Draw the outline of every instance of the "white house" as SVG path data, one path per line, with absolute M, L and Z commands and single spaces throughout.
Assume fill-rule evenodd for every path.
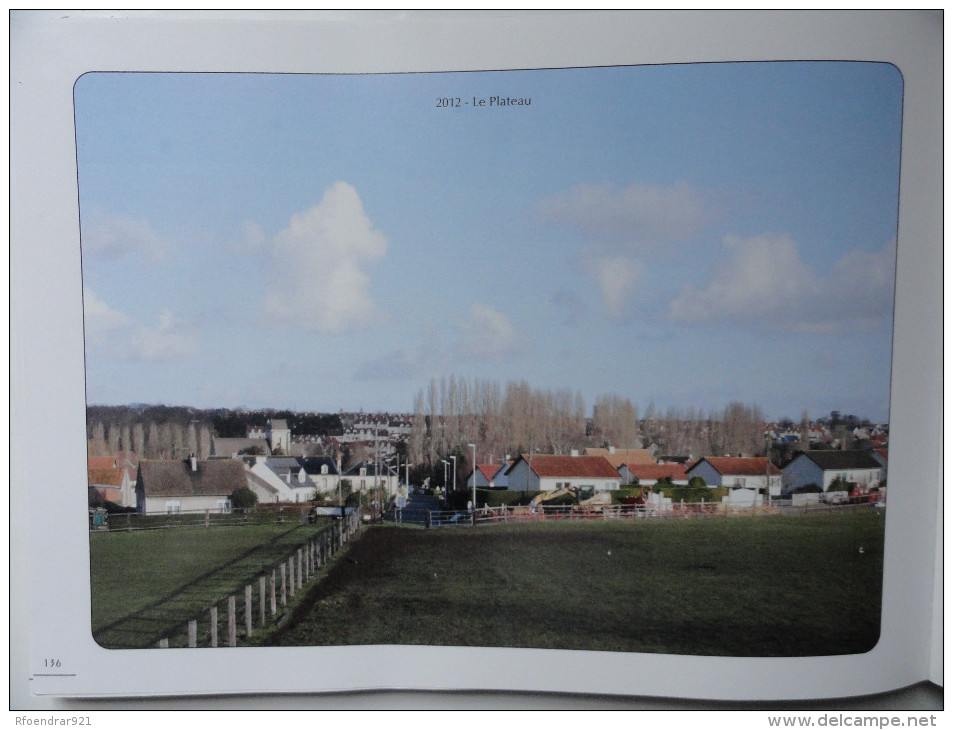
M 297 458 L 298 463 L 302 465 L 308 476 L 321 493 L 333 493 L 337 491 L 340 479 L 340 470 L 338 465 L 331 457 L 323 456 Z
M 617 470 L 602 456 L 571 456 L 534 454 L 519 456 L 506 472 L 508 483 L 508 489 L 526 491 L 549 491 L 566 487 L 576 487 L 582 491 L 605 492 L 619 489 L 621 479 Z
M 727 487 L 733 490 L 751 490 L 752 496 L 764 491 L 767 483 L 771 496 L 782 496 L 782 472 L 764 457 L 711 457 L 702 458 L 686 470 L 689 479 L 699 475 L 709 487 Z
M 795 457 L 784 469 L 784 493 L 788 495 L 800 487 L 814 484 L 827 493 L 832 482 L 839 478 L 861 487 L 871 488 L 878 485 L 881 479 L 882 464 L 870 454 L 864 451 L 838 450 L 812 450 L 798 453 Z
M 476 488 L 506 488 L 508 483 L 506 472 L 513 462 L 508 463 L 504 462 L 503 464 L 481 464 L 477 465 L 476 474 Z M 474 471 L 467 478 L 467 488 L 472 489 L 474 485 Z
M 261 484 L 249 483 L 261 501 L 265 501 L 263 495 L 268 494 L 272 502 L 307 502 L 311 500 L 317 488 L 298 459 L 293 457 L 270 457 L 254 456 L 245 460 L 249 470 Z
M 184 512 L 203 512 L 207 510 L 226 513 L 231 511 L 230 495 L 239 488 L 248 486 L 243 462 L 234 460 L 213 460 L 201 461 L 191 456 L 190 459 L 169 461 L 147 460 L 139 462 L 136 488 L 137 510 L 143 514 L 166 514 Z
M 394 468 L 386 464 L 379 464 L 369 461 L 362 461 L 349 469 L 342 475 L 342 479 L 350 480 L 352 491 L 364 491 L 383 486 L 388 497 L 397 496 L 399 476 Z
M 266 428 L 266 436 L 272 452 L 280 451 L 284 455 L 290 454 L 291 448 L 291 432 L 285 419 L 275 419 L 267 421 Z
M 638 484 L 644 486 L 652 486 L 661 479 L 669 478 L 676 485 L 688 485 L 689 478 L 684 465 L 673 463 L 658 464 L 654 463 L 633 463 L 621 465 L 618 469 L 623 484 Z

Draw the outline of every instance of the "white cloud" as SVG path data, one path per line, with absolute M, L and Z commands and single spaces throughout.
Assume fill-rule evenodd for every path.
M 592 275 L 596 280 L 600 288 L 607 312 L 610 317 L 617 319 L 625 313 L 626 306 L 634 296 L 636 288 L 643 276 L 645 267 L 642 262 L 620 256 L 608 256 L 597 258 L 587 263 Z
M 84 288 L 84 318 L 87 347 L 92 351 L 98 351 L 107 356 L 126 361 L 167 361 L 190 358 L 197 349 L 196 335 L 188 323 L 178 320 L 167 310 L 161 311 L 157 326 L 149 327 L 141 324 L 128 315 L 111 308 L 90 289 Z
M 663 186 L 635 183 L 623 188 L 602 184 L 582 184 L 544 200 L 537 207 L 538 216 L 549 222 L 576 230 L 585 236 L 576 265 L 578 269 L 596 281 L 608 316 L 614 319 L 623 318 L 645 275 L 645 261 L 665 258 L 695 243 L 699 235 L 715 216 L 704 195 L 683 181 L 670 186 Z
M 461 340 L 459 349 L 462 356 L 497 361 L 514 352 L 520 348 L 522 337 L 504 314 L 484 303 L 476 302 L 471 307 L 467 317 L 461 324 Z
M 83 304 L 84 308 L 84 325 L 87 344 L 103 345 L 126 337 L 130 329 L 134 328 L 134 322 L 126 315 L 112 309 L 104 302 L 90 289 L 84 288 Z
M 711 271 L 707 284 L 700 286 L 688 286 L 671 303 L 669 315 L 673 321 L 694 324 L 728 322 L 757 329 L 782 327 L 801 332 L 837 332 L 871 326 L 892 310 L 894 269 L 894 242 L 889 243 L 875 253 L 852 250 L 837 261 L 828 274 L 819 273 L 805 263 L 795 242 L 788 235 L 763 235 L 745 239 L 730 235 L 724 242 L 727 258 Z
M 195 337 L 190 326 L 186 323 L 176 319 L 168 310 L 164 310 L 160 313 L 158 326 L 152 328 L 143 326 L 138 327 L 132 339 L 132 353 L 138 359 L 146 361 L 168 361 L 180 359 L 186 359 L 192 355 L 196 347 Z
M 274 323 L 297 326 L 326 333 L 334 333 L 368 325 L 381 316 L 370 293 L 370 280 L 364 270 L 366 265 L 378 261 L 387 253 L 387 238 L 375 228 L 364 212 L 362 201 L 353 186 L 338 181 L 327 191 L 319 204 L 292 217 L 288 226 L 271 239 L 271 263 L 264 309 Z
M 82 220 L 82 246 L 84 255 L 108 257 L 120 257 L 130 255 L 142 255 L 153 262 L 165 258 L 172 246 L 158 234 L 147 220 L 120 215 L 107 215 L 94 210 Z
M 538 212 L 544 219 L 576 229 L 613 250 L 647 252 L 658 249 L 659 245 L 688 241 L 698 234 L 709 222 L 711 214 L 702 195 L 682 181 L 672 186 L 666 187 L 637 183 L 621 189 L 606 185 L 583 184 L 542 201 L 538 207 Z

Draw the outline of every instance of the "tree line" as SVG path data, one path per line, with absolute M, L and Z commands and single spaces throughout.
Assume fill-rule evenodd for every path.
M 504 385 L 492 380 L 467 380 L 451 377 L 434 378 L 415 395 L 413 426 L 406 448 L 410 461 L 440 474 L 439 464 L 450 455 L 458 456 L 458 474 L 470 474 L 472 457 L 468 444 L 476 444 L 478 463 L 500 463 L 505 457 L 530 452 L 564 454 L 589 447 L 644 448 L 654 445 L 659 455 L 765 454 L 764 417 L 759 406 L 732 402 L 719 412 L 669 408 L 662 413 L 651 403 L 641 415 L 630 399 L 614 395 L 601 396 L 595 400 L 590 415 L 579 391 L 534 389 L 527 381 L 511 381 Z
M 264 428 L 269 419 L 285 419 L 295 435 L 310 436 L 339 435 L 343 430 L 338 414 L 298 413 L 290 411 L 268 410 L 197 409 L 185 406 L 145 405 L 115 406 L 87 406 L 87 430 L 88 452 L 91 456 L 117 454 L 130 451 L 145 459 L 183 459 L 193 452 L 199 459 L 207 459 L 211 452 L 213 438 L 245 438 L 250 427 Z

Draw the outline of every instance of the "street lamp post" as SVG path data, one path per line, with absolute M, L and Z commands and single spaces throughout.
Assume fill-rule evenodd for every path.
M 474 513 L 477 507 L 476 490 L 477 473 L 476 452 L 476 444 L 468 444 L 468 446 L 472 451 L 473 484 L 473 497 L 472 506 Z
M 457 466 L 456 462 L 458 457 L 456 455 L 452 455 L 449 457 L 453 462 L 453 491 L 456 492 L 456 476 Z

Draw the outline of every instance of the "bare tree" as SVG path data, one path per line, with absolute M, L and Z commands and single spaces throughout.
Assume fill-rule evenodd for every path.
M 118 423 L 110 423 L 107 430 L 107 455 L 116 455 L 120 450 L 120 428 Z
M 198 454 L 200 459 L 206 459 L 211 455 L 212 438 L 210 429 L 208 425 L 203 423 L 199 431 L 199 443 Z
M 99 456 L 106 455 L 107 451 L 107 446 L 105 434 L 105 428 L 102 422 L 97 421 L 92 427 L 88 441 L 88 454 L 91 456 Z
M 141 423 L 137 422 L 133 424 L 132 431 L 132 450 L 141 458 L 145 458 L 145 436 L 143 426 Z
M 805 408 L 802 412 L 799 437 L 799 450 L 806 451 L 810 449 L 810 421 L 808 412 Z

